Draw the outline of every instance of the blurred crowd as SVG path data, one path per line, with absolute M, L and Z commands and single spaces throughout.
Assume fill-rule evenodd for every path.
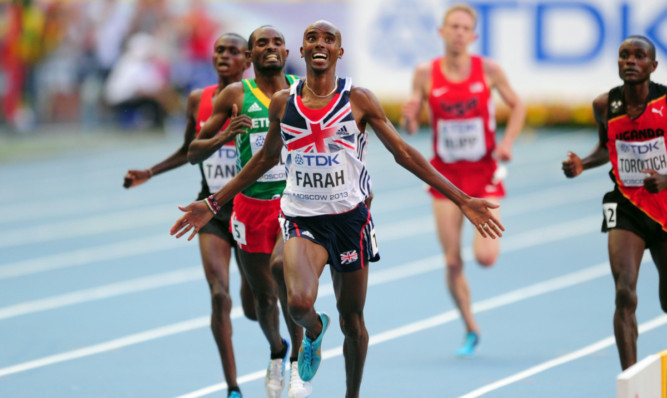
M 205 4 L 198 0 L 181 3 L 179 10 L 173 10 L 172 3 L 165 0 L 106 0 L 84 1 L 11 0 L 0 4 L 0 90 L 2 113 L 0 119 L 1 130 L 32 131 L 42 124 L 78 124 L 90 129 L 102 126 L 126 129 L 164 128 L 166 123 L 183 115 L 186 95 L 193 88 L 214 84 L 217 80 L 210 63 L 213 43 L 224 27 L 206 12 Z

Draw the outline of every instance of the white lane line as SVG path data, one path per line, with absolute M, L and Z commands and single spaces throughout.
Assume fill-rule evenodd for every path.
M 202 278 L 201 267 L 190 268 L 128 281 L 116 283 L 26 302 L 0 308 L 0 320 L 41 311 L 49 310 L 100 299 L 183 283 Z M 599 217 L 590 217 L 525 232 L 504 239 L 503 252 L 506 253 L 581 235 L 595 231 L 599 227 L 591 221 Z M 437 254 L 405 265 L 379 271 L 373 271 L 369 276 L 369 286 L 375 285 L 443 268 L 442 254 Z M 463 249 L 463 261 L 470 261 L 474 259 L 470 246 Z M 320 287 L 318 297 L 330 294 L 331 286 L 324 285 Z M 232 272 L 236 271 L 237 267 L 232 267 Z M 2 279 L 2 270 L 0 270 L 0 279 Z
M 150 206 L 78 219 L 37 225 L 32 227 L 18 228 L 10 228 L 0 233 L 0 248 L 34 244 L 78 237 L 87 237 L 97 234 L 108 233 L 161 224 L 165 226 L 165 234 L 173 216 L 175 222 L 178 211 L 176 205 Z
M 473 304 L 473 312 L 478 313 L 490 310 L 570 287 L 591 281 L 609 274 L 609 263 L 605 262 L 579 271 L 502 294 Z M 369 346 L 392 340 L 445 324 L 459 318 L 458 310 L 451 310 L 441 314 L 377 334 L 370 337 Z M 198 398 L 227 388 L 226 383 L 219 383 L 176 397 L 180 398 Z M 266 373 L 265 369 L 248 374 L 239 378 L 239 384 L 246 382 L 262 379 Z M 342 355 L 342 345 L 322 352 L 322 356 L 324 360 Z
M 199 267 L 190 267 L 178 270 L 105 285 L 41 299 L 24 302 L 17 304 L 0 308 L 0 320 L 28 314 L 60 308 L 76 304 L 105 299 L 122 295 L 145 291 L 203 279 L 203 268 Z M 236 267 L 230 268 L 230 272 L 236 271 Z
M 210 321 L 210 316 L 205 316 L 132 335 L 91 346 L 26 362 L 12 366 L 0 369 L 0 377 L 53 364 L 104 352 L 123 347 L 207 326 Z M 473 304 L 473 311 L 478 312 L 485 311 L 502 305 L 506 305 L 555 290 L 561 289 L 605 275 L 608 268 L 605 263 L 564 276 L 542 282 Z M 420 274 L 442 266 L 440 256 L 434 257 L 435 263 L 424 267 L 424 260 L 416 263 L 422 263 L 421 267 L 408 264 L 396 268 L 378 272 L 376 276 L 371 274 L 368 285 L 375 285 L 395 280 L 403 279 L 408 275 Z M 442 324 L 458 317 L 457 312 L 453 310 L 433 318 L 437 320 L 437 324 Z M 321 286 L 318 297 L 333 295 L 333 284 L 329 283 Z M 232 319 L 242 315 L 242 310 L 239 306 L 232 308 Z M 395 330 L 402 330 L 407 327 L 403 327 Z
M 592 344 L 554 359 L 545 362 L 508 377 L 482 387 L 459 397 L 460 398 L 475 398 L 508 385 L 519 381 L 552 368 L 578 359 L 606 348 L 615 344 L 615 336 L 610 336 Z M 639 325 L 639 334 L 643 333 L 661 326 L 667 323 L 667 315 L 663 314 Z
M 163 234 L 121 242 L 92 247 L 15 262 L 0 266 L 0 280 L 32 274 L 77 266 L 88 265 L 96 262 L 112 260 L 152 253 L 160 251 L 186 247 L 188 241 L 182 241 L 169 237 L 167 231 Z
M 599 198 L 602 198 L 603 193 L 610 186 L 609 182 L 599 179 L 592 181 L 578 181 L 574 183 L 550 188 L 524 195 L 501 201 L 501 213 L 503 218 L 526 213 L 532 211 L 538 211 Z M 400 200 L 382 201 L 381 196 L 377 200 L 377 204 L 373 204 L 372 212 L 373 216 L 380 214 L 424 206 L 430 206 L 430 200 L 427 196 L 422 200 Z M 414 197 L 419 191 L 413 187 L 388 192 L 388 197 L 403 197 L 407 198 Z M 435 224 L 431 214 L 419 218 L 420 222 Z M 385 234 L 384 226 L 380 231 L 381 236 Z
M 181 247 L 188 242 L 169 238 L 166 231 L 164 235 L 160 234 L 156 236 L 78 250 L 0 265 L 0 280 L 15 277 L 41 272 L 89 264 L 93 262 L 116 259 Z M 389 224 L 384 227 L 380 237 L 380 242 L 395 239 L 404 239 L 406 236 L 431 233 L 434 227 L 431 215 L 422 219 L 413 219 L 409 221 Z M 599 216 L 584 218 L 594 224 L 599 222 Z
M 133 228 L 161 225 L 170 226 L 173 217 L 174 222 L 179 212 L 174 204 L 162 204 L 155 206 L 147 206 L 86 217 L 81 217 L 64 221 L 44 223 L 29 227 L 17 228 L 8 228 L 0 233 L 0 248 L 27 245 L 34 245 L 41 242 L 46 242 L 120 231 Z M 521 196 L 502 204 L 502 216 L 512 216 L 532 211 L 542 210 L 597 198 L 608 184 L 602 182 L 578 181 L 565 187 L 560 186 Z M 379 204 L 374 209 L 374 214 L 383 214 L 430 203 L 424 192 L 425 202 L 407 201 L 395 201 Z M 428 225 L 430 229 L 422 233 L 431 233 L 434 229 L 433 216 L 429 215 L 407 222 L 414 225 Z M 383 195 L 390 197 L 415 195 L 416 190 L 411 188 L 388 191 Z M 573 194 L 562 195 L 565 189 Z M 22 214 L 18 212 L 12 214 Z
M 0 369 L 0 377 L 47 366 L 97 354 L 164 337 L 197 329 L 204 327 L 210 324 L 210 316 L 205 316 L 136 334 L 116 339 L 99 344 L 86 347 L 54 355 L 49 356 Z M 239 308 L 234 308 L 238 313 L 243 311 Z

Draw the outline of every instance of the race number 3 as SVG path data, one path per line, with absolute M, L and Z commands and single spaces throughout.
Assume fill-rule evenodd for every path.
M 247 245 L 246 238 L 246 229 L 244 224 L 234 217 L 233 217 L 231 221 L 232 227 L 232 233 L 235 240 L 237 242 L 244 245 Z
M 603 211 L 607 228 L 612 228 L 616 227 L 617 223 L 617 203 L 603 203 Z

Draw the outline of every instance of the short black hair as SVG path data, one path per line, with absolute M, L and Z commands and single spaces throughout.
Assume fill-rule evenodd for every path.
M 239 34 L 232 32 L 228 32 L 220 35 L 216 41 L 219 40 L 224 37 L 232 37 L 239 40 L 244 44 L 247 49 L 248 47 L 248 43 L 246 39 L 242 36 Z
M 651 59 L 651 60 L 655 61 L 656 57 L 656 50 L 655 46 L 651 40 L 646 37 L 642 35 L 630 35 L 624 40 L 639 40 L 644 41 L 647 45 L 648 43 L 649 51 L 649 55 Z
M 272 25 L 262 25 L 253 31 L 250 35 L 248 41 L 248 50 L 252 50 L 255 40 L 255 34 L 258 30 L 266 28 L 272 28 L 278 30 Z

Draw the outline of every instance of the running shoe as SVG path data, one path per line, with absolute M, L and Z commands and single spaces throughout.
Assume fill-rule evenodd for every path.
M 469 332 L 466 336 L 463 346 L 459 348 L 456 352 L 456 356 L 469 356 L 473 355 L 475 349 L 479 342 L 479 337 L 477 333 L 473 332 Z
M 305 382 L 300 378 L 298 370 L 298 363 L 299 362 L 295 361 L 291 363 L 290 379 L 288 391 L 288 398 L 305 398 L 311 395 L 312 390 L 312 386 L 310 382 Z
M 232 391 L 228 394 L 228 398 L 242 398 L 242 394 L 240 392 L 236 391 Z
M 304 335 L 298 356 L 298 371 L 300 376 L 303 381 L 310 381 L 315 375 L 319 367 L 321 360 L 321 349 L 322 339 L 329 325 L 329 318 L 327 314 L 323 313 L 318 313 L 322 322 L 322 330 L 319 336 L 313 341 L 304 334 Z
M 265 378 L 265 389 L 268 398 L 280 398 L 285 386 L 285 380 L 284 373 L 286 361 L 289 353 L 289 343 L 283 339 L 283 344 L 287 347 L 285 351 L 286 352 L 285 357 L 270 360 Z

